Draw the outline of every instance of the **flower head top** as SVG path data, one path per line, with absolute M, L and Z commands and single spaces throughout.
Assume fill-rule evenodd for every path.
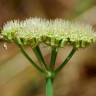
M 65 44 L 72 45 L 79 48 L 80 47 L 85 47 L 90 44 L 96 42 L 96 35 L 94 31 L 90 25 L 86 25 L 81 23 L 68 21 L 60 19 L 50 20 L 43 19 L 37 18 L 30 18 L 23 21 L 20 21 L 16 20 L 7 22 L 3 27 L 2 32 L 3 37 L 8 40 L 13 42 L 17 40 L 18 43 L 22 45 L 32 45 L 30 46 L 34 47 L 38 44 L 42 42 L 49 45 L 54 46 L 60 47 L 64 47 Z

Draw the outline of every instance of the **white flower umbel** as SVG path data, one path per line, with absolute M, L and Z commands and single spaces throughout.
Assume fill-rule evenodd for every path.
M 51 46 L 64 47 L 65 44 L 70 45 L 76 46 L 77 48 L 81 47 L 85 47 L 90 44 L 95 42 L 96 40 L 96 36 L 94 31 L 90 25 L 86 25 L 81 23 L 68 21 L 62 19 L 50 20 L 43 19 L 37 18 L 30 18 L 23 21 L 20 21 L 16 20 L 7 22 L 3 27 L 2 32 L 2 36 L 3 34 L 4 38 L 9 40 L 10 41 L 15 41 L 13 40 L 17 39 L 19 44 L 24 45 L 32 45 L 30 46 L 34 47 L 40 43 L 42 42 Z
M 2 34 L 4 38 L 10 40 L 8 41 L 12 41 L 14 37 L 16 32 L 20 29 L 20 24 L 19 20 L 12 20 L 14 21 L 10 21 L 5 24 L 4 24 L 2 32 Z

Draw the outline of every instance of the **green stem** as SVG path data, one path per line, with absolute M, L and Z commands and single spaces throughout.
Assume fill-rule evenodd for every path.
M 19 45 L 19 47 L 21 50 L 21 51 L 23 54 L 31 63 L 38 71 L 44 74 L 45 72 L 35 63 L 25 51 L 22 46 Z
M 33 48 L 33 50 L 37 58 L 40 63 L 40 64 L 44 64 L 44 66 L 47 70 L 47 64 L 46 64 L 42 54 L 40 49 L 39 46 L 35 46 L 37 47 Z
M 64 61 L 55 71 L 55 74 L 59 73 L 62 69 L 68 62 L 74 54 L 76 52 L 77 48 L 75 47 L 74 46 L 72 50 Z
M 53 83 L 52 78 L 47 78 L 46 81 L 46 96 L 53 96 Z
M 57 51 L 58 49 L 55 47 L 53 47 L 52 50 L 51 55 L 50 68 L 50 69 L 54 70 L 55 63 L 56 63 Z

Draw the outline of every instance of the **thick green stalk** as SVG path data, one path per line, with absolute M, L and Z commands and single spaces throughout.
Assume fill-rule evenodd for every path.
M 74 54 L 76 52 L 77 48 L 75 47 L 74 46 L 72 50 L 64 61 L 55 71 L 55 74 L 59 73 L 62 69 L 68 62 Z
M 33 50 L 37 58 L 41 65 L 42 67 L 42 63 L 47 70 L 47 64 L 46 64 L 42 54 L 40 49 L 39 46 L 35 46 L 37 47 L 33 48 Z
M 56 60 L 58 49 L 56 47 L 52 47 L 51 58 L 50 65 L 50 69 L 54 70 L 54 65 L 55 67 Z
M 46 79 L 46 96 L 53 96 L 53 84 L 52 77 L 51 79 L 50 77 Z

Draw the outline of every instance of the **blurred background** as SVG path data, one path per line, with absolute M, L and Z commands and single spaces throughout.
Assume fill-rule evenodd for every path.
M 96 29 L 96 0 L 0 0 L 0 28 L 2 29 L 3 24 L 7 21 L 15 19 L 19 19 L 22 20 L 29 17 L 40 17 L 50 19 L 60 18 L 65 19 L 80 21 L 81 22 L 91 24 L 93 27 L 95 31 Z M 45 82 L 42 77 L 31 65 L 25 58 L 18 49 L 15 44 L 11 44 L 4 42 L 1 41 L 0 44 L 0 96 L 44 96 L 44 82 Z M 54 92 L 55 96 L 96 96 L 96 48 L 94 44 L 90 47 L 85 49 L 79 49 L 62 71 L 57 77 L 54 84 Z M 57 59 L 57 66 L 62 62 L 70 50 L 70 47 L 66 47 L 62 49 L 60 49 Z M 50 52 L 50 48 L 48 52 L 47 50 L 49 49 L 47 48 L 42 48 L 43 54 L 45 57 L 47 62 L 49 62 Z M 32 57 L 36 62 L 36 59 L 33 52 L 32 52 L 31 48 L 28 48 L 28 52 Z M 31 52 L 33 54 L 30 54 L 30 50 Z

